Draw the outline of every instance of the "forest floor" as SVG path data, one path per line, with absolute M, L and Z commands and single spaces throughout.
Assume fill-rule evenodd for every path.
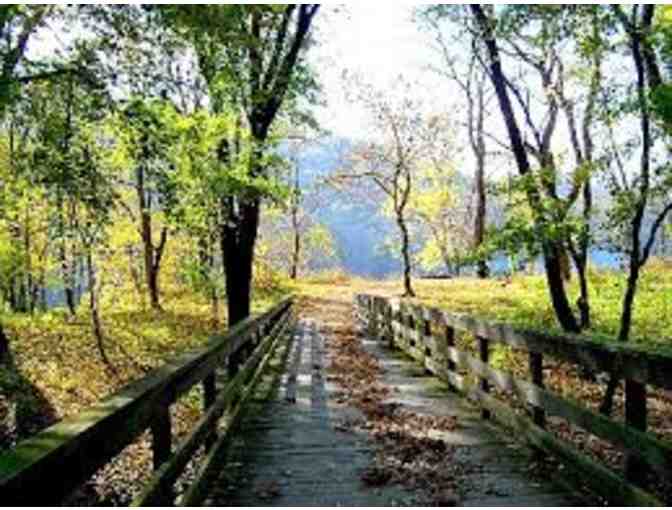
M 110 364 L 105 363 L 93 334 L 86 300 L 82 301 L 75 316 L 71 317 L 61 308 L 34 314 L 3 314 L 3 325 L 10 340 L 10 358 L 0 366 L 0 451 L 68 416 L 73 416 L 183 352 L 204 345 L 210 335 L 226 329 L 225 318 L 215 322 L 211 305 L 204 297 L 185 289 L 166 288 L 162 296 L 162 310 L 153 310 L 129 293 L 117 292 L 117 298 L 104 303 L 101 311 L 104 339 L 103 347 Z M 117 460 L 101 471 L 75 500 L 81 503 L 128 504 L 138 487 L 151 471 L 151 454 L 149 448 L 149 435 L 145 434 L 141 440 L 128 447 Z M 187 394 L 172 408 L 174 429 L 178 439 L 187 433 L 200 416 L 202 396 L 196 391 Z M 253 301 L 253 310 L 260 313 L 282 297 L 271 293 Z M 225 316 L 225 304 L 220 307 L 219 317 Z

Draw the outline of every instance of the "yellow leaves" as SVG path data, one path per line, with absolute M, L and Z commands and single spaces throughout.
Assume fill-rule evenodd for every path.
M 430 238 L 423 246 L 417 257 L 419 264 L 424 268 L 428 270 L 433 270 L 443 266 L 444 264 L 443 256 L 439 244 L 435 238 Z

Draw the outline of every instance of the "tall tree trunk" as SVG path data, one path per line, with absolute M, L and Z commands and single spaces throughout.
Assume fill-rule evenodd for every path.
M 72 284 L 72 279 L 71 268 L 69 267 L 67 253 L 67 243 L 64 236 L 61 240 L 59 248 L 59 258 L 61 269 L 64 294 L 66 303 L 70 316 L 74 317 L 76 310 L 76 305 L 74 291 Z M 63 224 L 63 214 L 61 210 L 60 215 L 60 220 Z M 63 231 L 62 235 L 65 235 Z
M 485 160 L 484 156 L 477 157 L 476 180 L 476 190 L 477 200 L 474 230 L 474 248 L 479 249 L 483 244 L 485 237 L 486 203 L 485 178 Z M 489 270 L 487 260 L 483 257 L 479 257 L 477 261 L 477 276 L 480 278 L 487 278 L 489 275 Z
M 402 244 L 401 248 L 403 264 L 404 268 L 403 269 L 404 297 L 415 297 L 415 294 L 412 288 L 411 277 L 410 241 L 407 225 L 402 211 L 397 210 L 397 224 L 400 231 Z
M 298 277 L 298 270 L 300 262 L 301 243 L 301 239 L 299 215 L 300 185 L 300 179 L 298 162 L 293 160 L 295 170 L 294 183 L 294 187 L 291 206 L 291 221 L 293 233 L 293 249 L 290 270 L 290 278 L 295 281 Z
M 136 189 L 140 211 L 140 229 L 143 248 L 143 254 L 145 273 L 145 279 L 150 299 L 151 307 L 156 310 L 161 310 L 160 297 L 159 280 L 160 264 L 167 239 L 167 228 L 163 227 L 160 237 L 159 245 L 155 247 L 153 239 L 153 229 L 151 213 L 152 205 L 151 196 L 146 189 L 145 184 L 145 174 L 143 165 L 139 165 L 136 170 Z
M 476 158 L 476 193 L 477 199 L 474 229 L 474 246 L 477 250 L 482 246 L 485 236 L 485 229 L 487 209 L 485 182 L 486 149 L 484 130 L 485 98 L 484 83 L 480 80 L 478 84 L 477 95 L 476 131 L 472 137 L 472 148 Z M 486 279 L 489 275 L 489 271 L 487 260 L 483 257 L 479 257 L 477 264 L 477 277 Z
M 290 278 L 295 281 L 298 277 L 298 270 L 300 262 L 301 244 L 301 236 L 299 230 L 298 222 L 293 217 L 292 225 L 293 223 L 293 247 L 291 263 L 290 270 Z
M 222 229 L 223 253 L 226 282 L 228 321 L 230 327 L 245 319 L 250 315 L 251 305 L 251 293 L 253 270 L 253 258 L 259 220 L 260 204 L 260 198 L 254 198 L 240 204 L 238 216 L 235 223 L 229 222 L 223 225 Z M 233 212 L 228 210 L 229 215 Z
M 640 112 L 640 124 L 642 136 L 641 167 L 639 179 L 639 195 L 630 227 L 631 243 L 629 257 L 629 270 L 626 290 L 623 301 L 618 341 L 627 342 L 630 336 L 633 311 L 639 276 L 642 267 L 646 262 L 647 255 L 642 254 L 641 237 L 641 229 L 650 192 L 650 162 L 652 142 L 649 106 L 647 96 L 647 70 L 651 71 L 653 63 L 649 63 L 647 69 L 644 55 L 646 46 L 644 35 L 648 34 L 650 26 L 633 26 L 627 20 L 623 22 L 630 38 L 630 47 L 637 75 L 637 84 L 638 104 Z M 610 415 L 613 408 L 613 399 L 620 375 L 617 371 L 611 375 L 600 410 L 605 415 Z M 653 79 L 649 77 L 650 86 L 656 85 L 658 78 L 654 73 Z M 626 393 L 628 389 L 626 380 Z M 652 23 L 650 18 L 647 23 Z

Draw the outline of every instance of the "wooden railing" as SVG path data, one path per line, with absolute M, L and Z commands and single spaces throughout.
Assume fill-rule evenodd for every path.
M 664 485 L 672 480 L 672 445 L 646 432 L 647 410 L 647 385 L 667 390 L 672 389 L 672 357 L 660 354 L 649 354 L 628 346 L 601 343 L 577 337 L 548 335 L 514 328 L 440 310 L 376 296 L 358 295 L 356 301 L 359 317 L 366 324 L 369 334 L 401 349 L 424 365 L 426 369 L 447 382 L 451 388 L 464 394 L 481 406 L 483 419 L 492 418 L 509 428 L 539 450 L 549 452 L 564 463 L 566 473 L 610 502 L 621 505 L 662 505 L 661 501 L 645 489 L 647 473 L 656 473 Z M 608 372 L 625 381 L 625 423 L 619 423 L 544 388 L 544 356 L 590 369 L 593 373 Z M 557 437 L 546 424 L 547 415 L 558 416 L 625 451 L 624 473 L 618 473 L 580 452 L 573 446 Z M 529 379 L 523 380 L 511 373 L 495 369 L 489 362 L 492 343 L 499 343 L 525 353 L 529 360 Z M 455 340 L 457 331 L 473 335 L 476 356 L 457 348 Z M 526 412 L 516 412 L 507 400 L 521 403 Z M 492 387 L 501 391 L 504 399 L 493 397 Z M 478 382 L 469 384 L 468 378 L 474 379 Z
M 152 479 L 135 501 L 136 505 L 171 505 L 174 501 L 173 485 L 201 445 L 206 446 L 206 457 L 194 482 L 183 498 L 182 503 L 197 504 L 202 496 L 202 486 L 214 467 L 214 455 L 225 446 L 242 408 L 277 344 L 290 324 L 292 299 L 288 298 L 260 316 L 251 318 L 231 328 L 226 335 L 211 338 L 206 348 L 185 354 L 126 387 L 114 395 L 75 417 L 63 421 L 24 441 L 12 450 L 0 455 L 0 501 L 3 506 L 25 505 L 52 506 L 60 503 L 77 488 L 147 430 L 151 430 L 154 471 Z M 202 383 L 204 408 L 203 415 L 188 437 L 173 451 L 169 408 L 178 398 L 197 385 Z M 229 373 L 222 388 L 217 387 L 216 370 L 224 367 Z

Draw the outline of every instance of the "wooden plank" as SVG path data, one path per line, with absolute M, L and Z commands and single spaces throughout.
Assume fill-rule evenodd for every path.
M 207 376 L 203 381 L 203 399 L 204 413 L 207 413 L 209 409 L 213 406 L 217 399 L 217 390 L 216 375 L 214 371 L 213 373 Z M 216 431 L 213 430 L 206 439 L 206 448 L 210 448 L 216 441 Z
M 186 353 L 152 372 L 146 377 L 127 386 L 114 395 L 74 417 L 62 421 L 21 443 L 15 449 L 0 454 L 0 491 L 5 505 L 24 505 L 49 506 L 59 502 L 113 457 L 119 453 L 151 425 L 156 408 L 168 405 L 214 370 L 230 350 L 240 344 L 240 338 L 246 335 L 247 329 L 263 321 L 272 320 L 290 306 L 292 299 L 288 298 L 261 316 L 251 318 L 234 327 L 224 337 L 213 337 L 205 349 Z M 44 484 L 44 480 L 53 480 L 56 472 L 68 474 L 57 483 Z M 39 492 L 33 489 L 40 486 Z
M 169 407 L 161 405 L 156 409 L 151 422 L 152 445 L 153 461 L 155 471 L 166 461 L 170 458 L 172 445 L 171 419 Z
M 543 355 L 538 353 L 529 353 L 529 366 L 532 382 L 534 386 L 544 389 L 543 374 Z M 532 410 L 534 423 L 541 428 L 545 428 L 545 415 L 543 407 L 539 406 L 533 405 Z
M 646 431 L 647 425 L 647 405 L 646 386 L 636 381 L 630 380 L 625 380 L 625 420 L 627 425 L 634 428 L 642 431 Z M 642 485 L 646 483 L 647 475 L 647 468 L 638 449 L 633 447 L 626 452 L 625 465 L 626 477 L 628 481 Z
M 206 495 L 206 489 L 213 474 L 217 472 L 220 467 L 219 461 L 226 452 L 229 445 L 232 434 L 236 427 L 240 419 L 244 405 L 249 398 L 253 393 L 259 378 L 265 369 L 283 335 L 278 335 L 275 339 L 262 360 L 257 367 L 253 376 L 250 382 L 243 392 L 235 407 L 228 416 L 229 419 L 216 444 L 206 458 L 198 473 L 194 482 L 184 496 L 181 502 L 181 506 L 197 506 L 202 502 Z
M 477 337 L 477 340 L 479 348 L 480 362 L 487 367 L 489 360 L 489 343 L 487 338 L 481 337 Z M 482 376 L 480 382 L 480 390 L 484 393 L 490 393 L 490 386 L 489 381 L 487 376 Z M 490 411 L 486 408 L 482 408 L 481 415 L 482 419 L 487 420 L 491 418 Z
M 446 366 L 432 358 L 425 358 L 425 367 L 440 379 L 448 383 L 451 388 L 456 391 L 464 392 L 469 388 L 463 376 L 451 370 Z

